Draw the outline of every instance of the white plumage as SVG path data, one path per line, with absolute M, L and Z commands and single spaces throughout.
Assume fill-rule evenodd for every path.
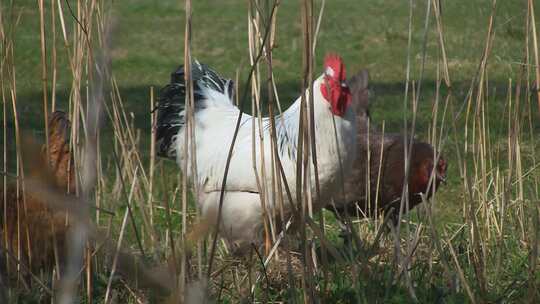
M 266 184 L 271 185 L 272 158 L 269 118 L 264 118 L 260 127 L 257 118 L 244 113 L 233 152 L 226 185 L 226 192 L 223 203 L 220 232 L 230 243 L 242 248 L 251 243 L 260 243 L 262 234 L 263 224 L 260 189 L 257 183 L 257 173 L 261 183 L 263 164 L 267 177 Z M 200 195 L 198 199 L 203 215 L 215 216 L 218 210 L 222 181 L 229 149 L 240 110 L 232 102 L 233 82 L 220 77 L 207 66 L 194 62 L 192 74 L 195 93 L 195 136 L 198 184 Z M 314 81 L 314 114 L 318 168 L 321 193 L 321 201 L 314 201 L 314 209 L 318 210 L 325 205 L 341 182 L 342 169 L 346 170 L 350 165 L 354 156 L 356 127 L 355 116 L 351 108 L 347 104 L 344 112 L 339 115 L 332 114 L 338 103 L 345 100 L 330 102 L 323 95 L 321 86 L 327 85 L 337 76 L 326 73 Z M 162 90 L 159 106 L 157 133 L 160 155 L 175 159 L 179 166 L 183 164 L 185 155 L 183 146 L 185 142 L 184 113 L 184 94 L 183 67 L 172 74 L 172 82 Z M 294 200 L 296 192 L 296 157 L 300 108 L 300 97 L 281 115 L 275 117 L 279 156 Z M 274 210 L 276 201 L 271 192 L 266 194 L 266 204 L 269 211 Z M 264 165 L 261 161 L 259 133 L 262 126 L 264 157 Z M 285 200 L 285 212 L 290 214 L 291 210 L 286 194 L 282 193 Z M 314 170 L 310 170 L 312 182 L 312 193 L 315 194 Z M 257 171 L 254 170 L 254 154 Z M 253 134 L 255 134 L 255 145 L 253 145 Z M 342 80 L 337 84 L 342 88 Z

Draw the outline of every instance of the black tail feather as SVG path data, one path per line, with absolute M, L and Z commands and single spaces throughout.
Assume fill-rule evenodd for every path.
M 161 89 L 157 107 L 158 115 L 156 129 L 156 136 L 157 152 L 158 156 L 176 159 L 176 139 L 185 123 L 185 101 L 186 91 L 184 66 L 180 65 L 176 71 L 171 74 L 170 83 Z M 233 101 L 233 81 L 221 78 L 218 74 L 207 66 L 196 61 L 193 61 L 191 74 L 193 83 L 195 112 L 205 108 L 204 99 L 202 88 L 207 88 L 227 94 Z

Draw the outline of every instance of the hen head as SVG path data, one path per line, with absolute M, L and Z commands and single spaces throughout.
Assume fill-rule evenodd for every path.
M 431 155 L 417 160 L 419 162 L 419 166 L 411 172 L 412 181 L 411 182 L 410 189 L 411 193 L 420 193 L 427 194 L 428 198 L 433 192 L 431 185 L 431 178 L 432 172 L 434 175 L 434 184 L 436 190 L 440 184 L 446 182 L 447 162 L 444 157 L 439 153 L 437 163 L 435 166 L 432 152 Z

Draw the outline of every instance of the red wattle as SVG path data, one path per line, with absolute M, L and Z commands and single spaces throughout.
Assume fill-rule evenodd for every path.
M 352 100 L 352 96 L 348 87 L 341 86 L 341 84 L 331 80 L 332 79 L 325 79 L 325 81 L 320 85 L 321 93 L 325 99 L 329 102 L 331 106 L 331 110 L 333 114 L 338 116 L 343 117 L 346 111 Z

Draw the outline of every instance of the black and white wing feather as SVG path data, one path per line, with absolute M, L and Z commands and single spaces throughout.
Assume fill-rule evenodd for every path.
M 156 129 L 156 143 L 158 156 L 176 159 L 178 145 L 176 143 L 176 139 L 183 130 L 185 122 L 185 102 L 186 96 L 185 73 L 184 67 L 182 64 L 176 71 L 172 73 L 170 83 L 161 89 L 157 107 L 158 115 Z M 192 65 L 192 77 L 194 92 L 194 115 L 208 107 L 215 106 L 216 100 L 220 103 L 224 103 L 228 106 L 233 106 L 234 95 L 234 81 L 222 78 L 214 71 L 206 65 L 194 61 Z M 210 98 L 209 95 L 217 93 L 221 96 L 225 96 L 226 98 Z M 207 101 L 211 99 L 212 103 Z

